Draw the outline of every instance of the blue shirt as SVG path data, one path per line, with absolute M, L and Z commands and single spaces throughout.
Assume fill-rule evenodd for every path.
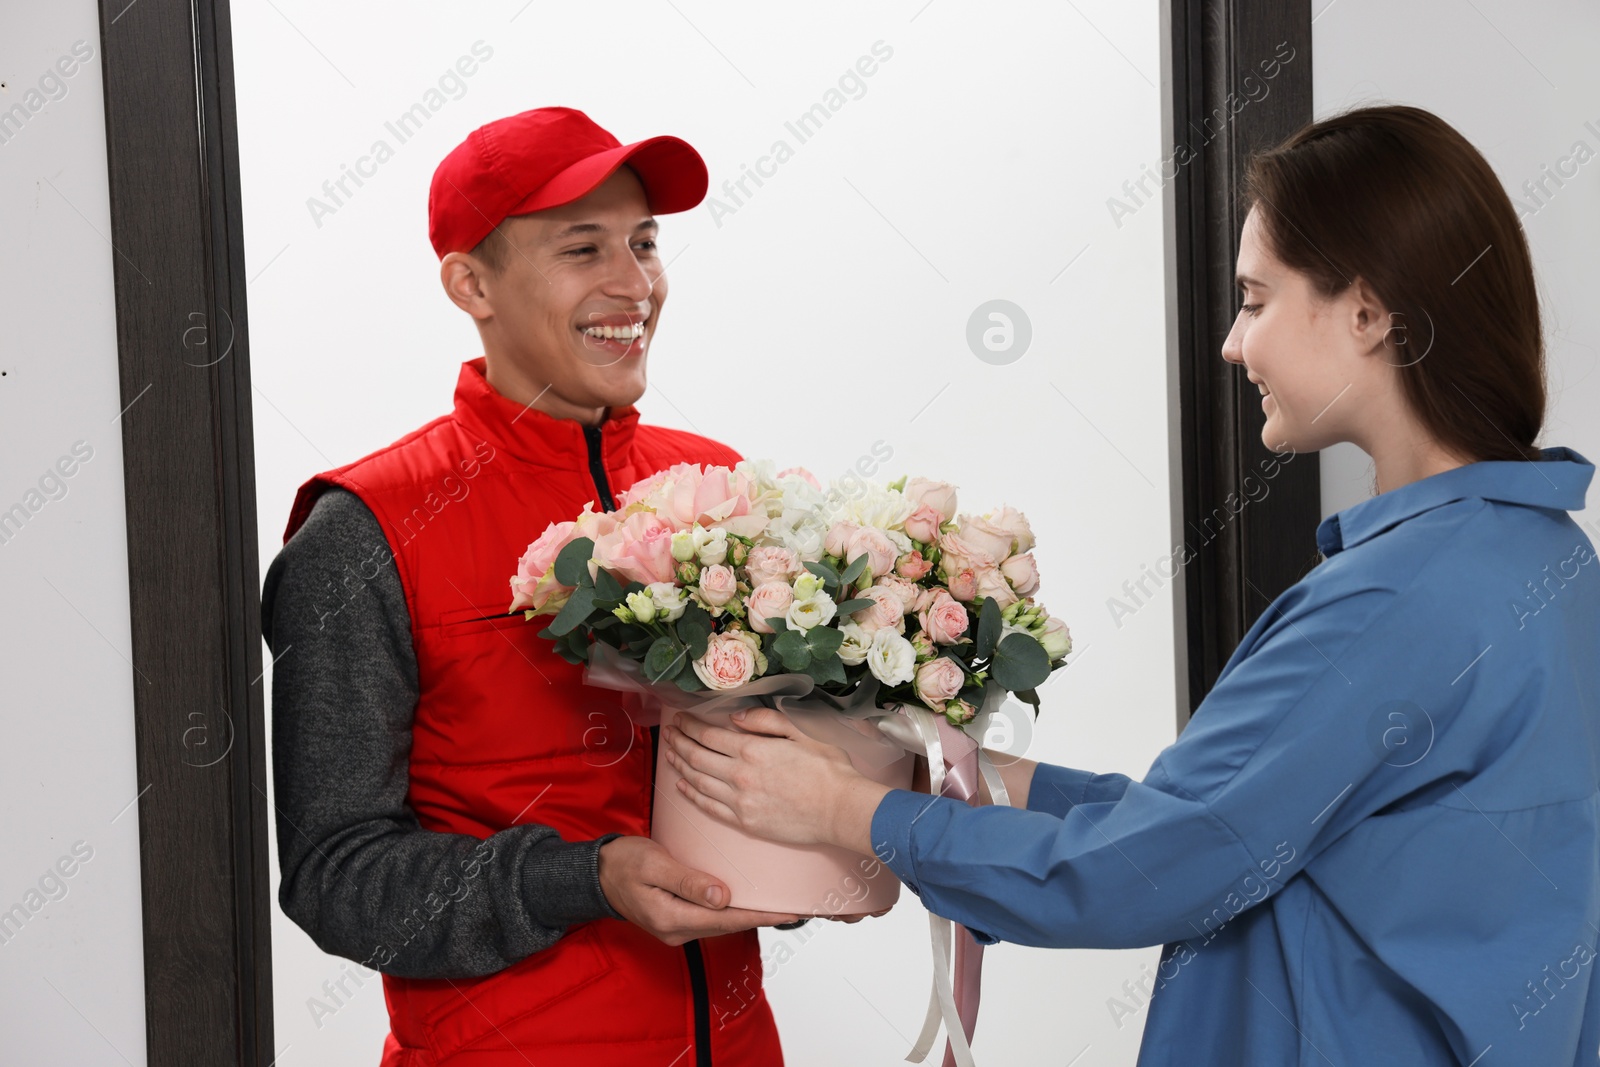
M 1148 1010 L 1139 1065 L 1405 1066 L 1593 1064 L 1600 1053 L 1600 983 L 1594 982 L 1600 903 L 1600 559 L 1569 511 L 1582 510 L 1594 466 L 1569 448 L 1544 448 L 1542 461 L 1482 461 L 1420 479 L 1325 517 L 1316 533 L 1324 559 L 1257 618 L 1179 738 L 1160 753 L 1143 779 L 1039 764 L 1024 809 L 968 806 L 954 799 L 894 789 L 875 809 L 871 829 L 878 857 L 935 913 L 965 924 L 978 940 L 1053 947 L 1123 948 L 1163 944 L 1159 967 L 1114 993 L 1107 1009 L 1118 1024 Z

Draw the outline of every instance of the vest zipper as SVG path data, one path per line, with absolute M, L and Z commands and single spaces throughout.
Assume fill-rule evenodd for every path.
M 694 1067 L 712 1067 L 710 1035 L 708 992 L 703 959 L 699 940 L 691 940 L 683 944 L 690 973 L 694 1004 L 694 1019 L 696 1058 Z
M 603 459 L 602 427 L 585 425 L 584 432 L 588 449 L 589 469 L 599 495 L 599 503 L 604 511 L 615 510 L 616 505 L 611 493 Z
M 696 1053 L 694 1067 L 713 1067 L 710 1043 L 709 992 L 701 946 L 697 938 L 684 943 L 683 947 L 689 971 L 694 1013 L 694 1038 Z M 657 764 L 660 726 L 651 726 L 650 730 L 651 740 L 651 756 L 650 765 L 652 775 Z M 651 798 L 651 816 L 653 821 L 654 793 L 652 789 Z

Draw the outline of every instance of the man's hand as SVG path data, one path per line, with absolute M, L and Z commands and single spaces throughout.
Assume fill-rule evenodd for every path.
M 599 849 L 599 876 L 603 893 L 615 911 L 669 945 L 677 946 L 693 939 L 799 920 L 800 914 L 758 911 L 726 907 L 731 891 L 713 875 L 682 865 L 657 843 L 646 837 L 623 836 L 609 841 Z

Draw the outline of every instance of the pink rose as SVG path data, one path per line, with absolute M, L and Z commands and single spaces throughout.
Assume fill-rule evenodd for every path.
M 932 568 L 931 562 L 923 557 L 919 550 L 915 550 L 900 557 L 897 562 L 895 572 L 910 581 L 916 582 L 921 580 Z
M 877 580 L 875 586 L 889 589 L 897 594 L 902 604 L 902 611 L 906 613 L 913 611 L 922 590 L 917 584 L 893 574 L 888 574 Z
M 570 589 L 556 581 L 551 569 L 561 550 L 579 536 L 576 522 L 568 521 L 549 525 L 536 541 L 530 544 L 518 563 L 517 574 L 509 580 L 514 598 L 508 611 L 531 609 L 542 610 L 553 596 Z
M 561 550 L 579 536 L 576 522 L 566 521 L 549 525 L 536 541 L 530 544 L 518 563 L 518 576 L 525 578 L 536 579 L 544 575 L 554 563 Z
M 780 479 L 789 476 L 798 476 L 807 482 L 814 488 L 820 491 L 822 487 L 815 475 L 805 468 L 797 466 L 788 468 L 775 474 L 775 479 Z
M 750 681 L 757 671 L 756 653 L 750 643 L 752 635 L 739 631 L 710 634 L 705 654 L 691 662 L 697 676 L 708 688 L 720 690 L 734 688 Z
M 752 548 L 745 563 L 752 587 L 768 582 L 777 581 L 787 583 L 804 569 L 797 554 L 791 549 L 777 545 L 764 545 Z
M 936 644 L 953 644 L 960 640 L 968 628 L 968 612 L 965 605 L 946 592 L 938 590 L 930 603 L 918 613 L 918 623 Z
M 884 575 L 893 570 L 898 553 L 898 548 L 883 531 L 874 527 L 861 527 L 851 534 L 846 545 L 846 553 L 843 558 L 846 564 L 863 553 L 869 557 L 866 569 L 872 576 Z
M 962 726 L 972 721 L 977 713 L 977 707 L 964 699 L 957 698 L 950 701 L 948 705 L 943 709 L 947 720 L 953 725 Z
M 1035 538 L 1031 526 L 1023 513 L 1008 506 L 1003 506 L 989 516 L 989 520 L 994 526 L 1011 534 L 1016 543 L 1015 552 L 1022 553 L 1030 551 L 1035 546 Z
M 985 553 L 997 563 L 1012 555 L 1015 536 L 1012 530 L 1001 527 L 984 517 L 962 516 L 957 531 L 962 541 L 974 549 Z
M 586 537 L 596 541 L 602 536 L 617 529 L 621 523 L 612 512 L 594 512 L 589 509 L 590 505 L 586 504 L 585 509 L 576 519 L 575 523 L 578 536 Z
M 968 570 L 977 571 L 981 566 L 997 564 L 1002 557 L 995 557 L 982 545 L 974 543 L 967 538 L 964 526 L 956 531 L 941 534 L 937 540 L 941 554 L 940 573 L 947 576 L 958 572 Z
M 993 597 L 1002 610 L 1020 599 L 998 567 L 989 565 L 978 569 L 975 575 L 975 593 L 973 599 L 981 601 L 984 597 Z
M 692 508 L 694 512 L 693 520 L 705 527 L 721 526 L 730 533 L 753 538 L 764 529 L 767 523 L 767 517 L 764 512 L 757 514 L 753 510 L 750 498 L 753 487 L 746 476 L 725 467 L 709 466 L 694 490 Z
M 723 564 L 713 564 L 702 569 L 699 576 L 699 588 L 701 596 L 711 606 L 723 606 L 737 593 L 737 579 L 733 569 Z
M 602 567 L 624 582 L 632 580 L 647 584 L 672 580 L 676 564 L 671 554 L 672 525 L 655 514 L 646 510 L 629 515 L 620 525 L 595 539 L 595 546 L 589 568 L 593 578 Z
M 1039 584 L 1039 576 L 1036 564 L 1030 551 L 1008 557 L 1000 566 L 1002 572 L 1019 596 L 1029 596 L 1037 591 Z
M 862 598 L 870 599 L 873 603 L 852 613 L 851 618 L 869 635 L 880 629 L 889 628 L 903 634 L 905 628 L 903 603 L 899 594 L 881 585 L 873 585 L 860 594 Z
M 785 618 L 794 598 L 794 591 L 786 580 L 770 580 L 757 585 L 746 601 L 748 625 L 759 633 L 774 633 L 774 629 L 766 620 L 772 618 Z
M 942 711 L 945 703 L 958 694 L 965 680 L 965 673 L 960 665 L 948 657 L 940 656 L 920 664 L 916 669 L 913 680 L 913 690 L 922 701 L 935 711 Z
M 676 464 L 637 481 L 616 497 L 619 509 L 624 508 L 633 503 L 646 500 L 681 479 L 691 477 L 697 483 L 701 469 L 699 465 L 684 462 Z
M 919 613 L 931 605 L 936 598 L 944 590 L 934 589 L 922 589 L 913 605 L 911 613 Z
M 917 541 L 931 544 L 938 536 L 941 519 L 937 511 L 927 504 L 917 506 L 905 520 L 904 527 L 906 534 Z
M 836 558 L 844 558 L 850 537 L 861 528 L 855 523 L 847 520 L 840 520 L 831 526 L 824 539 L 824 550 L 827 554 Z
M 955 487 L 945 482 L 916 477 L 908 478 L 901 492 L 914 509 L 925 504 L 939 515 L 941 522 L 949 521 L 956 513 L 957 500 Z
M 959 601 L 968 602 L 973 601 L 977 594 L 976 572 L 970 567 L 963 570 L 952 573 L 948 576 L 947 583 L 950 595 Z

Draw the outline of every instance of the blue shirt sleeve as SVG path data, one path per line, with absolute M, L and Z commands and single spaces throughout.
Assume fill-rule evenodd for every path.
M 1428 719 L 1428 729 L 1456 729 L 1449 714 L 1466 688 L 1451 689 L 1452 678 L 1480 651 L 1469 625 L 1450 626 L 1436 590 L 1412 583 L 1404 589 L 1366 588 L 1318 599 L 1296 585 L 1259 618 L 1180 738 L 1160 753 L 1143 781 L 1040 764 L 1025 808 L 971 807 L 957 800 L 894 789 L 881 800 L 872 818 L 872 841 L 879 858 L 934 912 L 964 924 L 983 944 L 1001 940 L 1043 947 L 1140 947 L 1201 935 L 1268 897 L 1320 851 L 1363 818 L 1435 778 L 1460 770 L 1443 757 L 1397 769 L 1395 731 Z

